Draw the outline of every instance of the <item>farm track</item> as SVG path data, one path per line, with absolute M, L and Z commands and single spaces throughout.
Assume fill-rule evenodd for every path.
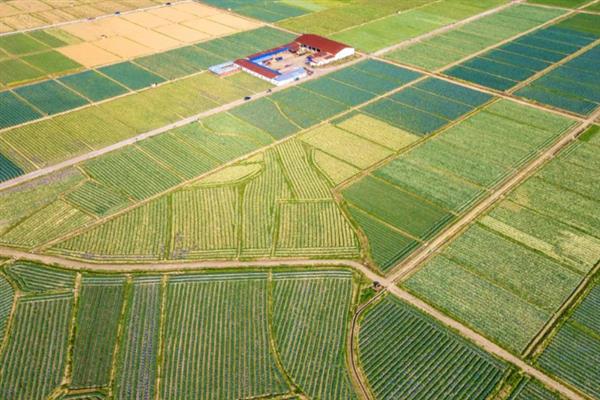
M 26 259 L 52 265 L 56 264 L 81 271 L 118 272 L 129 272 L 142 271 L 165 272 L 204 269 L 218 269 L 287 266 L 323 267 L 347 266 L 359 271 L 371 280 L 380 282 L 384 289 L 424 312 L 501 359 L 515 366 L 571 399 L 585 400 L 585 398 L 564 385 L 543 373 L 509 352 L 411 294 L 397 287 L 396 283 L 415 270 L 491 206 L 503 198 L 505 194 L 531 175 L 539 167 L 552 158 L 595 121 L 600 115 L 600 109 L 587 119 L 578 118 L 579 124 L 550 148 L 529 164 L 521 169 L 499 188 L 456 222 L 446 231 L 427 244 L 397 270 L 387 277 L 381 276 L 361 263 L 353 260 L 331 260 L 291 259 L 255 261 L 231 261 L 134 264 L 99 264 L 82 262 L 59 257 L 32 253 L 0 246 L 0 254 L 17 259 Z M 129 145 L 177 127 L 191 123 L 200 118 L 231 109 L 245 103 L 242 99 L 233 102 L 174 123 L 44 169 L 36 171 L 0 185 L 1 190 L 50 173 Z M 485 92 L 543 110 L 562 115 L 573 116 L 556 110 L 516 99 L 509 95 L 503 95 L 432 73 L 379 59 L 379 52 L 370 55 L 366 55 L 350 63 L 320 71 L 310 78 L 313 79 L 368 58 L 376 59 L 418 71 L 426 75 Z M 351 366 L 353 375 L 367 399 L 371 399 L 364 377 L 354 357 L 355 336 L 358 331 L 358 322 L 360 315 L 367 307 L 363 306 L 358 309 L 352 321 L 352 336 L 349 341 Z M 567 308 L 585 285 L 581 285 L 565 303 L 563 307 Z M 459 21 L 451 26 L 440 28 L 436 34 L 461 26 L 463 21 Z M 253 100 L 269 95 L 264 92 L 253 96 Z M 504 43 L 498 43 L 482 51 L 483 53 Z M 581 11 L 573 10 L 558 19 Z M 505 41 L 508 42 L 529 32 L 525 32 Z M 486 16 L 480 14 L 469 19 L 473 20 Z M 581 7 L 585 7 L 599 0 L 595 0 Z M 273 93 L 284 88 L 273 88 Z M 423 40 L 421 36 L 410 41 Z M 487 10 L 484 14 L 489 15 L 492 10 Z M 432 32 L 422 36 L 433 36 Z M 559 317 L 563 309 L 554 316 Z M 530 30 L 535 30 L 551 22 Z M 388 93 L 373 100 L 389 95 Z M 401 47 L 403 43 L 392 48 Z M 375 301 L 378 296 L 368 303 Z

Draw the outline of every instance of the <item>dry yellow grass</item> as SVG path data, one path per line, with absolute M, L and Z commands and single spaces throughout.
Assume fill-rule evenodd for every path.
M 0 3 L 0 17 L 5 17 L 15 15 L 20 13 L 20 11 L 6 3 Z
M 149 9 L 148 13 L 153 14 L 160 17 L 168 20 L 175 23 L 182 22 L 191 19 L 190 14 L 180 11 L 172 7 L 164 7 L 150 10 Z
M 96 46 L 120 57 L 124 59 L 132 58 L 151 53 L 152 49 L 126 38 L 117 36 L 98 41 L 93 43 Z
M 6 4 L 19 10 L 22 12 L 29 13 L 45 11 L 53 8 L 49 5 L 44 3 L 38 0 L 13 0 L 15 1 L 10 1 L 6 3 Z
M 123 16 L 123 18 L 131 22 L 141 26 L 145 28 L 154 28 L 172 23 L 168 20 L 147 12 L 140 12 L 138 13 L 134 13 L 128 14 Z
M 193 19 L 195 20 L 186 21 L 181 24 L 196 30 L 204 32 L 212 36 L 220 36 L 225 35 L 236 32 L 238 30 L 203 18 Z
M 185 43 L 191 43 L 196 42 L 207 39 L 211 37 L 209 34 L 195 30 L 191 28 L 182 25 L 176 24 L 168 25 L 156 28 L 154 29 L 158 32 Z
M 92 67 L 117 62 L 121 60 L 120 57 L 105 50 L 99 48 L 91 43 L 82 43 L 68 46 L 58 49 L 61 53 L 70 58 L 87 67 Z

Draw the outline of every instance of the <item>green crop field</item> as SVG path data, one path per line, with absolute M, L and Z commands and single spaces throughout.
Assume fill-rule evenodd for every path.
M 598 398 L 600 394 L 600 385 L 595 377 L 598 376 L 599 370 L 597 360 L 600 349 L 600 324 L 598 320 L 598 309 L 600 302 L 600 286 L 595 284 L 565 323 L 560 327 L 539 357 L 536 362 L 540 367 L 548 372 L 565 380 L 593 398 Z
M 555 0 L 223 0 L 159 2 L 155 0 L 69 0 L 68 8 L 45 0 L 0 1 L 0 400 L 212 399 L 227 400 L 409 400 L 565 400 L 575 396 L 598 398 L 599 310 L 600 213 L 599 16 L 594 2 Z
M 404 398 L 425 399 L 440 398 L 448 396 L 452 398 L 485 399 L 491 394 L 502 380 L 503 375 L 507 369 L 507 365 L 474 347 L 471 343 L 463 340 L 423 314 L 397 299 L 388 296 L 367 311 L 362 320 L 359 335 L 360 362 L 364 369 L 372 391 L 378 399 L 391 399 Z
M 124 294 L 123 278 L 92 276 L 83 276 L 80 298 L 78 302 L 76 319 L 77 329 L 75 335 L 73 347 L 73 371 L 71 387 L 75 388 L 96 387 L 105 386 L 110 383 L 110 374 L 114 349 L 116 344 L 118 324 L 120 319 Z

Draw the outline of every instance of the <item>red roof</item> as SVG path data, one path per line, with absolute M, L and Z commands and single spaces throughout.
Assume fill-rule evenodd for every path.
M 351 47 L 347 45 L 336 41 L 334 41 L 318 35 L 312 34 L 303 34 L 296 39 L 296 42 L 306 46 L 318 49 L 322 52 L 330 53 L 334 55 L 345 49 Z
M 249 70 L 271 79 L 277 78 L 278 74 L 268 69 L 257 64 L 253 63 L 248 60 L 244 59 L 239 59 L 234 62 L 241 67 Z

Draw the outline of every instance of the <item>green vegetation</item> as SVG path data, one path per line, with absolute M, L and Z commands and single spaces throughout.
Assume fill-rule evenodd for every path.
M 41 292 L 53 290 L 68 290 L 74 288 L 75 278 L 75 273 L 46 267 L 42 265 L 24 261 L 18 261 L 7 266 L 6 270 L 11 279 L 16 282 L 20 289 L 27 292 Z
M 458 61 L 486 48 L 544 23 L 563 14 L 561 10 L 536 7 L 518 4 L 501 11 L 466 24 L 462 26 L 403 47 L 386 54 L 387 58 L 402 63 L 415 66 L 429 70 L 437 70 L 453 62 Z
M 76 318 L 76 330 L 73 348 L 73 369 L 71 387 L 75 388 L 96 387 L 107 386 L 110 382 L 110 374 L 114 349 L 116 344 L 118 323 L 120 319 L 124 294 L 124 279 L 120 277 L 87 276 L 83 277 Z
M 508 399 L 509 400 L 560 400 L 559 396 L 545 388 L 542 384 L 537 381 L 530 378 L 523 378 L 515 388 Z
M 160 396 L 164 398 L 180 398 L 188 396 L 203 398 L 215 396 L 219 398 L 244 398 L 271 395 L 288 392 L 274 359 L 269 341 L 268 322 L 267 276 L 263 272 L 233 275 L 187 275 L 170 278 L 167 293 L 166 318 L 164 330 L 164 363 L 161 373 Z M 193 334 L 198 328 L 207 333 L 206 337 Z M 214 368 L 217 354 L 219 368 Z
M 11 313 L 14 300 L 14 289 L 4 276 L 0 276 L 0 340 L 3 340 L 10 315 Z
M 73 298 L 72 294 L 54 294 L 48 295 L 22 297 L 18 300 L 15 314 L 5 347 L 0 358 L 0 363 L 3 367 L 3 373 L 0 377 L 0 398 L 25 400 L 47 398 L 62 381 L 67 355 L 67 348 Z
M 316 273 L 294 272 L 273 274 L 273 316 L 274 336 L 283 365 L 292 379 L 310 398 L 329 399 L 356 399 L 347 371 L 345 351 L 346 347 L 346 332 L 349 321 L 349 312 L 352 301 L 352 273 L 343 271 L 325 271 Z
M 360 361 L 366 374 L 370 387 L 378 399 L 396 399 L 400 398 L 425 399 L 448 397 L 452 398 L 487 399 L 500 383 L 507 369 L 506 365 L 490 356 L 422 313 L 392 296 L 387 296 L 366 312 L 360 324 L 359 341 Z
M 596 378 L 600 372 L 600 368 L 597 362 L 600 351 L 600 324 L 598 320 L 598 312 L 600 305 L 600 285 L 595 284 L 591 289 L 566 322 L 560 327 L 536 362 L 541 368 L 568 382 L 593 398 L 598 398 L 600 394 L 600 384 Z
M 160 330 L 160 305 L 162 293 L 160 277 L 149 277 L 141 276 L 134 278 L 132 292 L 127 301 L 131 304 L 124 318 L 126 322 L 119 353 L 115 387 L 116 398 L 126 399 L 132 396 L 136 398 L 155 398 L 156 371 L 158 363 L 157 355 Z

